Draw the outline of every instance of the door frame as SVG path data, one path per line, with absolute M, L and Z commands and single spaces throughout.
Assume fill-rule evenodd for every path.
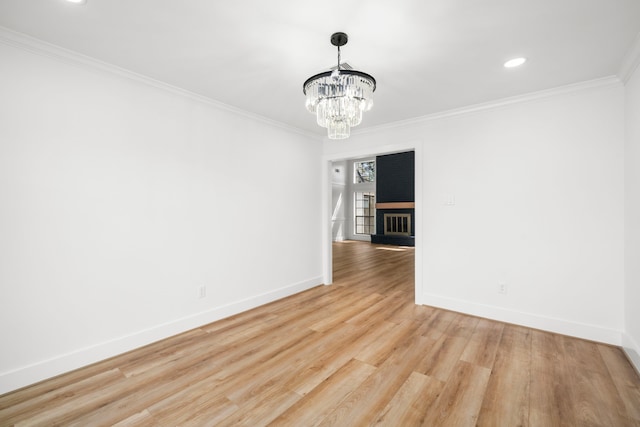
M 414 274 L 415 304 L 423 304 L 423 266 L 422 262 L 423 242 L 423 167 L 422 142 L 414 140 L 403 144 L 397 144 L 375 147 L 368 147 L 346 152 L 341 152 L 322 155 L 322 240 L 323 284 L 328 285 L 333 284 L 332 239 L 331 219 L 332 215 L 332 184 L 331 180 L 332 163 L 336 161 L 348 160 L 380 155 L 399 153 L 409 151 L 415 151 L 414 179 L 415 191 L 415 269 Z

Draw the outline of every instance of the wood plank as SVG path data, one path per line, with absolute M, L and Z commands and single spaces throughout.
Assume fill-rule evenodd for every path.
M 378 340 L 380 336 L 397 325 L 389 322 L 382 322 L 374 328 L 355 327 L 356 333 L 351 337 L 352 341 L 343 345 L 327 347 L 321 353 L 310 359 L 308 364 L 295 376 L 285 383 L 286 387 L 302 395 L 309 393 L 336 371 L 344 364 L 351 359 L 364 348 L 368 346 L 373 342 Z
M 400 298 L 396 296 L 388 296 L 376 302 L 356 315 L 351 317 L 347 322 L 356 325 L 361 326 L 372 325 L 384 321 L 391 316 L 391 314 L 398 307 L 406 305 L 406 299 Z
M 202 349 L 204 345 L 204 340 L 209 337 L 203 329 L 196 329 L 174 337 L 170 340 L 165 340 L 158 343 L 153 343 L 147 348 L 147 352 L 137 354 L 133 354 L 128 358 L 118 362 L 118 368 L 125 376 L 129 377 L 141 374 L 156 367 L 161 366 L 173 359 L 177 359 L 185 355 L 194 349 Z M 220 343 L 209 341 L 207 345 L 218 347 Z
M 329 426 L 344 425 L 368 425 L 373 423 L 379 416 L 413 371 L 413 366 L 422 358 L 424 349 L 428 346 L 431 340 L 416 334 L 411 336 L 397 346 L 397 350 L 387 359 L 357 388 L 344 399 L 319 425 Z
M 406 321 L 401 324 L 396 325 L 384 334 L 377 337 L 379 338 L 372 342 L 355 355 L 355 358 L 375 366 L 378 366 L 397 350 L 398 343 L 405 341 L 408 337 L 413 335 L 420 325 L 416 322 L 410 321 Z
M 422 335 L 437 340 L 441 338 L 451 326 L 453 321 L 457 318 L 457 314 L 451 311 L 445 310 L 437 310 L 424 325 L 422 329 Z
M 149 407 L 149 413 L 153 415 L 154 419 L 162 420 L 162 425 L 173 425 L 177 426 L 194 425 L 217 425 L 234 414 L 239 412 L 239 406 L 232 402 L 227 398 L 223 396 L 219 396 L 216 390 L 200 388 L 192 389 L 190 395 L 182 395 L 180 400 L 171 399 L 171 401 L 163 400 Z
M 574 397 L 571 385 L 571 373 L 566 358 L 555 334 L 533 330 L 532 336 L 531 374 L 530 389 L 529 421 L 532 426 L 542 425 L 569 426 L 577 425 L 574 406 L 571 402 Z
M 268 425 L 278 416 L 300 400 L 301 396 L 295 393 L 280 387 L 274 387 L 267 390 L 261 395 L 249 401 L 243 406 L 242 411 L 238 411 L 231 416 L 217 422 L 194 424 L 193 427 L 199 427 L 203 425 L 212 425 L 223 427 L 230 426 L 247 426 L 256 427 Z
M 139 413 L 134 414 L 123 420 L 113 425 L 113 427 L 159 427 L 161 424 L 150 414 L 148 410 L 145 409 Z
M 558 337 L 566 358 L 571 361 L 568 364 L 569 378 L 576 421 L 579 425 L 610 425 L 621 426 L 628 425 L 625 407 L 617 392 L 616 388 L 599 351 L 595 343 L 568 337 Z
M 494 365 L 495 357 L 501 338 L 504 327 L 503 323 L 492 321 L 485 319 L 481 319 L 477 324 L 461 356 L 461 360 L 483 367 L 490 368 Z
M 598 345 L 598 349 L 608 370 L 626 410 L 626 415 L 640 425 L 640 405 L 637 404 L 640 402 L 640 391 L 635 380 L 637 379 L 637 374 L 633 367 L 620 348 L 604 345 Z
M 314 360 L 323 349 L 339 347 L 346 344 L 355 337 L 354 327 L 343 324 L 335 326 L 328 334 L 315 333 L 306 337 L 260 364 L 243 371 L 243 376 L 250 376 L 251 380 L 233 384 L 233 388 L 224 394 L 238 404 L 244 405 L 255 396 L 261 396 L 268 390 L 276 385 L 282 385 L 284 389 L 293 378 L 298 377 L 300 372 L 305 371 L 310 360 Z
M 316 387 L 308 394 L 274 420 L 274 425 L 297 425 L 312 426 L 320 424 L 342 401 L 377 369 L 373 366 L 355 359 L 351 359 L 341 368 Z
M 422 425 L 427 426 L 453 426 L 460 427 L 476 425 L 487 385 L 492 371 L 486 368 L 476 366 L 464 361 L 458 361 L 450 378 L 446 383 L 441 393 L 434 403 L 428 409 Z M 518 424 L 494 424 L 494 426 L 503 425 L 520 425 Z
M 334 315 L 325 317 L 310 326 L 310 329 L 321 332 L 325 331 L 352 318 L 376 303 L 384 299 L 383 295 L 377 294 L 370 294 L 363 298 L 362 297 L 356 298 Z
M 434 377 L 442 381 L 446 382 L 452 373 L 468 343 L 469 339 L 451 335 L 443 334 L 438 340 L 434 341 L 430 338 L 426 337 L 433 342 L 416 366 L 415 370 L 426 375 Z
M 415 372 L 413 372 L 384 409 L 376 421 L 376 425 L 401 426 L 415 426 L 423 424 L 429 409 L 434 403 L 441 393 L 445 383 L 431 377 Z
M 484 398 L 478 422 L 478 426 L 495 426 L 510 425 L 527 426 L 529 417 L 530 386 L 531 374 L 531 329 L 510 325 L 505 325 L 493 368 Z
M 64 385 L 57 389 L 50 390 L 21 401 L 15 401 L 11 406 L 5 405 L 0 411 L 0 420 L 2 425 L 9 425 L 25 418 L 31 418 L 40 414 L 48 408 L 54 407 L 59 407 L 76 401 L 80 395 L 81 396 L 99 391 L 115 383 L 124 381 L 125 377 L 118 368 L 114 368 L 97 374 L 74 383 L 67 384 L 63 382 Z

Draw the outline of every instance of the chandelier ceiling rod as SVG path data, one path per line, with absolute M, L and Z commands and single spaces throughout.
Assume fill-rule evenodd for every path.
M 331 41 L 332 45 L 337 46 L 338 54 L 338 63 L 337 70 L 340 71 L 341 59 L 341 46 L 345 46 L 348 41 L 348 37 L 346 33 L 340 32 L 336 32 L 338 33 L 334 33 L 331 37 Z

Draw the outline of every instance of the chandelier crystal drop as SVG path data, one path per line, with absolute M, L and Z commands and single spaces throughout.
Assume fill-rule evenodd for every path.
M 335 70 L 320 73 L 309 78 L 303 85 L 303 92 L 306 96 L 306 107 L 309 112 L 316 114 L 318 126 L 327 127 L 329 139 L 344 139 L 349 137 L 351 127 L 356 126 L 362 122 L 363 112 L 371 109 L 373 105 L 372 95 L 376 88 L 376 81 L 371 75 L 358 71 L 341 69 L 340 56 L 340 47 L 347 43 L 349 37 L 344 33 L 334 33 L 331 38 L 331 43 L 338 48 L 338 65 Z

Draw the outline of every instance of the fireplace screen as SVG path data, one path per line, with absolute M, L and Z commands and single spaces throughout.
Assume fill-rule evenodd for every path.
M 384 235 L 400 235 L 411 236 L 411 214 L 384 214 Z

